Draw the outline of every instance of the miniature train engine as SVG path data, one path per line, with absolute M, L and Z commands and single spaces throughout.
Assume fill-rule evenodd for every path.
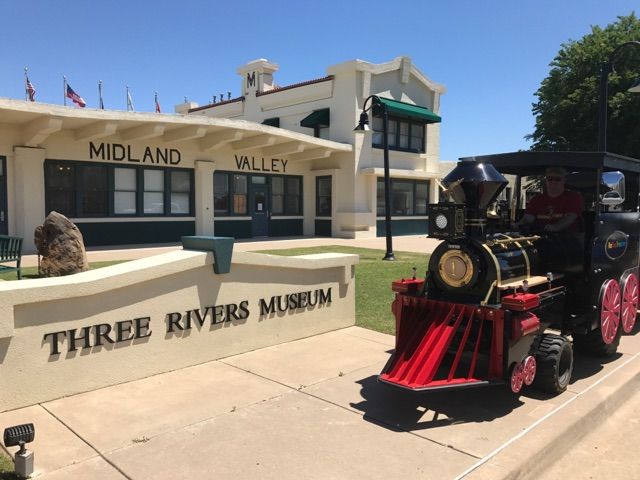
M 492 165 L 463 160 L 442 182 L 453 202 L 429 205 L 429 235 L 443 240 L 431 254 L 426 278 L 395 281 L 392 287 L 396 294 L 392 309 L 396 322 L 396 349 L 378 379 L 383 382 L 412 390 L 421 390 L 507 383 L 515 394 L 524 386 L 534 383 L 543 390 L 558 393 L 565 389 L 570 379 L 573 362 L 571 344 L 560 335 L 543 333 L 548 326 L 562 324 L 566 290 L 552 268 L 560 262 L 573 262 L 571 255 L 563 255 L 567 250 L 567 240 L 543 235 L 524 235 L 517 233 L 488 231 L 487 209 L 509 182 Z

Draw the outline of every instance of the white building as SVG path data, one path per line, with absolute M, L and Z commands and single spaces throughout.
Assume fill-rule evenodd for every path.
M 352 238 L 384 235 L 383 142 L 381 117 L 370 118 L 374 133 L 364 136 L 354 133 L 366 98 L 374 94 L 388 101 L 389 116 L 390 171 L 392 179 L 392 230 L 394 234 L 426 233 L 426 204 L 437 199 L 437 189 L 433 179 L 439 178 L 439 121 L 440 97 L 445 91 L 444 87 L 433 82 L 415 67 L 409 57 L 399 57 L 390 62 L 378 65 L 356 60 L 329 67 L 325 77 L 283 87 L 277 85 L 274 78 L 279 66 L 264 59 L 255 60 L 239 68 L 242 96 L 199 107 L 194 104 L 178 105 L 176 111 L 187 114 L 247 120 L 353 145 L 353 152 L 342 155 L 331 155 L 327 151 L 320 157 L 310 159 L 303 167 L 305 208 L 299 225 L 289 224 L 286 229 L 296 234 L 333 236 Z M 222 207 L 216 210 L 216 231 L 228 234 L 237 231 L 238 215 L 250 223 L 256 220 L 236 211 L 228 201 L 228 208 Z M 281 181 L 267 173 L 265 179 L 272 198 L 267 207 L 271 216 L 286 214 L 274 193 L 281 191 Z M 232 183 L 242 174 L 242 163 L 225 170 L 217 166 L 219 184 Z M 304 158 L 303 146 L 291 144 L 291 151 L 285 154 Z M 242 180 L 242 186 L 255 175 L 263 176 L 263 172 L 248 172 L 247 180 Z M 263 155 L 272 153 L 269 145 L 262 145 Z
M 182 235 L 214 235 L 240 238 L 294 235 L 323 235 L 350 237 L 384 235 L 382 182 L 383 157 L 380 119 L 372 118 L 373 133 L 364 135 L 353 133 L 366 98 L 373 93 L 387 101 L 390 117 L 390 162 L 393 192 L 392 209 L 394 234 L 426 232 L 426 203 L 438 199 L 433 180 L 438 177 L 439 135 L 439 100 L 445 88 L 430 81 L 404 56 L 387 63 L 376 65 L 357 60 L 330 67 L 326 77 L 286 87 L 277 87 L 273 78 L 278 66 L 261 59 L 237 69 L 242 79 L 242 96 L 202 107 L 189 103 L 176 107 L 177 114 L 159 114 L 75 108 L 0 98 L 0 232 L 25 238 L 25 251 L 34 251 L 33 232 L 52 209 L 64 214 L 78 225 L 88 246 L 178 242 Z

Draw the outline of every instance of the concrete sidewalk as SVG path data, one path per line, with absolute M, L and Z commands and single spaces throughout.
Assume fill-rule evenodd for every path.
M 502 387 L 415 394 L 390 388 L 375 381 L 393 347 L 393 337 L 356 327 L 349 328 L 143 379 L 0 414 L 0 427 L 34 421 L 37 431 L 34 449 L 39 478 L 48 479 L 280 479 L 469 479 L 534 478 L 551 451 L 560 456 L 586 431 L 603 422 L 607 414 L 635 392 L 640 384 L 640 335 L 622 338 L 619 357 L 604 364 L 590 357 L 577 357 L 574 379 L 567 392 L 549 399 L 530 389 L 518 398 Z M 630 468 L 637 468 L 638 458 L 632 456 Z
M 31 447 L 35 452 L 38 477 L 48 480 L 77 479 L 273 479 L 483 479 L 550 478 L 556 470 L 544 471 L 594 429 L 606 429 L 612 439 L 621 426 L 609 420 L 613 412 L 636 393 L 640 384 L 640 335 L 623 337 L 617 358 L 604 362 L 591 357 L 577 356 L 573 382 L 566 393 L 549 399 L 531 388 L 518 398 L 502 387 L 413 394 L 381 385 L 375 380 L 394 346 L 394 337 L 353 327 L 127 383 L 0 414 L 0 428 L 31 421 L 37 426 L 36 441 Z M 235 243 L 235 249 L 247 251 L 321 245 L 344 245 L 385 250 L 385 238 L 357 240 L 303 238 Z M 175 246 L 89 251 L 91 261 L 133 259 L 182 248 Z M 438 242 L 421 236 L 394 238 L 394 251 L 430 252 Z M 639 457 L 629 456 L 616 470 L 631 478 L 640 467 Z M 574 478 L 590 478 L 581 468 L 579 455 L 575 461 Z

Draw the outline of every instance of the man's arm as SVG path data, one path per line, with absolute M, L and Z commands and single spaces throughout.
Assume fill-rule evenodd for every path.
M 564 215 L 561 219 L 554 224 L 549 224 L 544 227 L 544 231 L 551 232 L 555 232 L 562 231 L 570 227 L 577 218 L 577 214 L 573 212 L 569 212 Z

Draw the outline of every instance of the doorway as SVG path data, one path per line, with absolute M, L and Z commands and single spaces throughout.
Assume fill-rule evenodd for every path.
M 253 237 L 267 237 L 269 234 L 269 222 L 268 193 L 267 176 L 251 176 L 251 198 L 252 234 Z

